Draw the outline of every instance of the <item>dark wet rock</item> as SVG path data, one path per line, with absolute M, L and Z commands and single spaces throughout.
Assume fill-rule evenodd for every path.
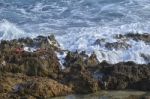
M 143 79 L 149 79 L 150 77 L 150 72 L 149 74 L 150 69 L 149 64 L 145 65 L 147 64 L 140 65 L 133 62 L 124 62 L 116 64 L 109 64 L 106 62 L 98 63 L 96 57 L 97 56 L 93 53 L 90 57 L 86 57 L 86 58 L 81 55 L 84 55 L 77 52 L 69 52 L 67 56 L 66 57 L 66 65 L 68 69 L 67 68 L 67 72 L 71 72 L 70 73 L 66 75 L 70 75 L 70 76 L 67 76 L 64 78 L 70 81 L 69 79 L 71 79 L 71 81 L 75 81 L 80 78 L 72 79 L 75 78 L 73 77 L 78 74 L 77 78 L 78 77 L 80 77 L 80 72 L 85 71 L 86 71 L 85 73 L 87 76 L 86 72 L 90 72 L 90 75 L 92 75 L 87 77 L 90 77 L 92 79 L 98 80 L 98 83 L 102 89 L 115 90 L 128 89 L 147 90 L 149 91 L 150 86 L 148 86 L 149 82 L 145 82 L 147 89 L 144 89 L 144 87 L 139 87 L 138 86 L 141 86 L 145 84 L 143 83 L 140 85 L 139 82 L 143 81 Z M 138 85 L 136 87 L 131 87 L 132 85 L 133 84 Z M 90 59 L 92 59 L 92 62 L 90 62 Z M 72 77 L 71 75 L 75 75 L 73 76 Z M 66 82 L 68 82 L 67 80 Z
M 145 91 L 149 91 L 150 89 L 150 79 L 148 78 L 149 79 L 146 78 L 144 79 L 143 79 L 134 83 L 132 83 L 128 86 L 132 89 L 135 89 Z
M 1 94 L 4 90 L 3 84 L 2 86 L 0 83 L 0 92 Z
M 126 35 L 126 37 L 133 38 L 135 40 L 141 40 L 146 42 L 150 42 L 150 35 L 146 33 L 144 34 L 137 34 L 139 33 L 135 34 L 130 33 Z
M 60 52 L 61 50 L 60 45 L 57 40 L 56 40 L 54 35 L 50 35 L 52 36 L 48 36 L 48 40 L 50 45 L 52 46 L 53 50 Z
M 55 52 L 60 50 L 60 46 L 54 37 L 54 36 L 45 37 L 43 36 L 37 36 L 39 37 L 33 39 L 29 38 L 22 38 L 17 40 L 5 41 L 1 41 L 0 48 L 1 48 L 0 53 L 0 76 L 3 78 L 0 78 L 0 82 L 1 82 L 3 87 L 0 87 L 2 92 L 8 93 L 9 96 L 3 94 L 1 95 L 3 98 L 6 97 L 16 98 L 21 97 L 25 97 L 29 98 L 29 96 L 33 98 L 41 97 L 43 98 L 51 96 L 65 95 L 71 93 L 71 92 L 82 93 L 90 93 L 95 92 L 99 90 L 99 86 L 97 80 L 94 79 L 92 75 L 85 67 L 97 65 L 98 61 L 95 54 L 94 53 L 89 57 L 84 51 L 80 53 L 76 52 L 68 52 L 67 56 L 65 59 L 65 65 L 67 72 L 65 70 L 61 70 L 60 68 L 60 64 Z M 33 50 L 26 49 L 24 50 L 25 47 L 31 48 L 35 48 L 37 50 L 31 51 Z M 4 75 L 6 74 L 12 74 L 10 75 Z M 67 85 L 71 87 L 64 86 Z
M 95 67 L 95 71 L 99 71 L 98 70 L 100 71 L 98 72 L 103 74 L 103 77 L 100 79 L 98 80 L 103 84 L 103 88 L 106 89 L 116 90 L 117 88 L 118 90 L 125 89 L 130 89 L 145 90 L 149 91 L 150 86 L 149 85 L 149 81 L 145 81 L 149 79 L 150 79 L 150 71 L 149 73 L 150 69 L 149 64 L 145 65 L 139 65 L 132 62 L 128 62 L 124 63 L 120 63 L 112 65 L 111 64 L 107 64 L 103 65 L 103 63 L 98 65 L 96 69 Z M 131 86 L 133 85 L 138 85 L 135 87 Z M 144 85 L 147 85 L 146 89 L 145 89 Z M 140 82 L 146 82 L 144 83 L 138 83 Z M 147 79 L 144 81 L 142 80 Z M 143 87 L 140 87 L 141 86 Z
M 56 39 L 55 40 L 55 36 L 53 35 L 51 35 L 47 37 L 42 36 L 38 36 L 38 37 L 34 39 L 34 40 L 38 43 L 33 45 L 41 45 L 40 47 L 45 48 L 46 47 L 47 49 L 48 46 L 54 50 L 56 51 L 60 51 L 60 46 Z M 39 43 L 40 43 L 41 44 L 39 44 Z
M 123 38 L 127 38 L 132 39 L 136 41 L 140 41 L 139 40 L 143 41 L 147 43 L 150 43 L 150 34 L 148 33 L 138 34 L 140 33 L 128 33 L 124 35 L 122 35 L 120 34 L 115 37 L 119 39 Z
M 99 62 L 97 59 L 96 55 L 97 54 L 93 53 L 89 56 L 87 55 L 83 52 L 80 53 L 76 52 L 68 52 L 67 56 L 66 56 L 64 65 L 68 67 L 72 65 L 70 64 L 73 64 L 77 62 L 80 63 L 85 64 L 83 65 L 87 67 L 90 66 L 94 66 L 98 64 Z
M 86 69 L 83 65 L 77 63 L 73 65 L 72 65 L 68 71 L 68 73 L 67 71 L 64 75 L 64 79 L 65 77 L 64 81 L 67 85 L 71 86 L 73 90 L 77 93 L 84 94 L 91 93 L 99 91 L 99 86 L 97 80 L 96 80 L 93 78 L 91 73 L 87 70 Z
M 0 67 L 0 71 L 3 72 L 19 73 L 23 73 L 30 76 L 45 76 L 49 77 L 56 78 L 60 71 L 60 64 L 56 55 L 55 52 L 53 45 L 49 44 L 47 38 L 47 37 L 41 36 L 36 37 L 38 38 L 33 39 L 27 38 L 23 39 L 23 38 L 17 40 L 7 41 L 1 41 L 0 48 L 1 48 L 0 53 L 1 53 L 0 58 L 1 65 Z M 22 48 L 26 47 L 26 46 L 30 48 L 30 47 L 32 48 L 34 46 L 36 50 L 34 51 L 27 50 L 27 51 Z M 48 38 L 49 38 L 51 42 L 56 42 L 55 38 L 53 36 L 49 36 Z
M 67 86 L 60 83 L 54 80 L 44 77 L 27 76 L 22 74 L 16 74 L 8 73 L 10 74 L 5 74 L 1 77 L 0 82 L 3 85 L 4 93 L 0 93 L 0 97 L 4 97 L 2 99 L 34 99 L 45 99 L 49 97 L 51 97 L 70 94 L 73 92 L 72 89 Z
M 93 45 L 100 45 L 100 46 L 104 45 L 105 41 L 105 39 L 97 39 L 94 43 Z
M 47 52 L 39 53 L 41 52 L 32 53 L 24 52 L 20 54 L 17 54 L 12 52 L 12 54 L 11 55 L 7 54 L 4 55 L 4 59 L 3 64 L 4 65 L 6 66 L 1 66 L 0 69 L 2 72 L 22 73 L 32 76 L 30 75 L 37 76 L 50 76 L 55 73 L 57 73 L 58 74 L 60 70 L 60 65 L 58 61 L 57 56 L 53 53 L 55 52 L 49 51 L 51 52 Z
M 97 39 L 94 43 L 93 45 L 96 45 L 103 46 L 111 50 L 116 49 L 116 50 L 123 49 L 127 49 L 131 47 L 131 44 L 130 46 L 127 42 L 126 44 L 126 41 L 122 40 L 122 41 L 115 42 L 109 43 L 111 42 L 106 42 L 105 39 Z M 121 37 L 119 36 L 117 34 L 116 38 L 119 38 L 120 37 L 120 39 L 124 36 L 122 35 Z
M 95 53 L 92 53 L 90 57 L 88 58 L 87 58 L 86 62 L 88 66 L 88 67 L 93 66 L 93 67 L 99 64 L 99 62 Z
M 142 56 L 146 62 L 146 63 L 150 63 L 150 55 L 146 54 L 141 54 L 141 58 Z
M 68 51 L 64 64 L 65 68 L 64 70 L 60 69 L 61 65 L 57 57 L 56 52 L 62 52 L 58 43 L 53 35 L 47 37 L 41 36 L 37 36 L 39 37 L 33 39 L 29 38 L 22 38 L 17 40 L 13 40 L 9 41 L 5 40 L 1 41 L 0 46 L 0 98 L 5 99 L 11 98 L 14 99 L 29 99 L 40 98 L 44 99 L 48 97 L 63 95 L 73 93 L 77 93 L 81 94 L 97 92 L 101 89 L 109 89 L 113 90 L 128 89 L 132 89 L 145 90 L 150 91 L 150 85 L 149 81 L 150 77 L 150 64 L 145 65 L 143 64 L 139 65 L 135 63 L 131 62 L 124 62 L 116 64 L 110 64 L 105 61 L 101 63 L 97 60 L 97 57 L 95 53 L 92 53 L 89 57 L 85 51 L 80 52 L 72 52 Z M 107 46 L 108 48 L 113 49 L 128 48 L 129 45 L 126 45 L 126 43 L 120 43 L 117 42 L 113 43 L 109 43 Z M 150 58 L 145 55 L 141 54 L 146 61 Z M 27 49 L 23 48 L 27 47 Z
M 33 96 L 37 98 L 46 98 L 51 97 L 64 95 L 71 94 L 73 92 L 71 88 L 70 88 L 65 85 L 63 85 L 53 80 L 44 78 L 37 78 L 39 79 L 32 80 L 18 84 L 16 88 L 17 88 L 15 92 L 15 94 L 24 95 L 28 95 Z
M 112 43 L 107 43 L 106 42 L 105 47 L 111 50 L 114 49 L 118 50 L 121 49 L 127 49 L 131 47 L 132 46 L 124 42 L 114 42 Z

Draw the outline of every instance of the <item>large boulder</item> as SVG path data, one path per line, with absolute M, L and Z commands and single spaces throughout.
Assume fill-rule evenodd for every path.
M 45 78 L 36 78 L 32 80 L 31 80 L 21 83 L 18 84 L 14 87 L 17 89 L 14 89 L 14 93 L 20 95 L 29 95 L 33 96 L 37 98 L 45 98 L 43 99 L 50 97 L 60 96 L 70 94 L 73 92 L 72 89 L 67 86 L 60 83 L 51 79 Z
M 124 63 L 120 63 L 111 65 L 111 64 L 102 63 L 98 65 L 93 69 L 95 70 L 92 70 L 93 75 L 96 70 L 98 76 L 98 74 L 100 74 L 102 75 L 101 78 L 97 78 L 101 83 L 103 87 L 101 88 L 114 90 L 119 89 L 117 90 L 126 89 L 130 89 L 145 90 L 149 91 L 150 89 L 150 85 L 149 87 L 150 81 L 149 83 L 150 75 L 150 69 L 149 64 L 146 65 L 142 64 L 144 65 L 139 65 L 132 62 L 128 62 Z
M 100 87 L 99 89 L 98 81 L 94 79 L 90 72 L 89 71 L 85 69 L 84 64 L 77 63 L 75 64 L 74 64 L 70 67 L 68 71 L 64 73 L 64 77 L 63 82 L 68 85 L 72 87 L 72 89 L 77 93 L 81 93 L 79 94 L 83 93 L 81 94 L 91 93 L 99 91 Z
M 70 50 L 67 54 L 66 58 L 65 56 L 65 61 L 64 65 L 67 67 L 69 67 L 73 64 L 78 63 L 76 62 L 81 63 L 83 63 L 85 67 L 91 67 L 97 65 L 99 62 L 97 58 L 95 53 L 93 53 L 89 56 L 84 52 L 86 51 L 83 51 L 80 53 L 76 51 L 77 52 L 70 52 Z
M 70 94 L 73 92 L 72 89 L 67 86 L 60 83 L 54 80 L 50 79 L 46 77 L 38 77 L 32 76 L 32 77 L 21 74 L 14 74 L 8 73 L 10 74 L 6 74 L 2 76 L 1 76 L 0 80 L 2 91 L 0 94 L 0 98 L 3 99 L 38 99 L 45 99 L 49 97 L 51 97 Z
M 49 44 L 47 39 L 50 38 L 52 38 L 48 41 L 54 42 L 52 40 L 56 41 L 53 36 L 47 37 L 39 36 L 39 37 L 32 39 L 28 38 L 16 40 L 8 41 L 2 41 L 0 45 L 1 48 L 0 53 L 1 53 L 0 58 L 0 63 L 1 61 L 0 67 L 0 71 L 3 72 L 22 73 L 23 73 L 30 76 L 45 76 L 50 77 L 57 78 L 58 75 L 60 71 L 60 64 L 54 49 L 57 49 L 50 44 Z M 23 50 L 24 47 L 33 48 L 35 49 L 35 51 L 25 50 Z

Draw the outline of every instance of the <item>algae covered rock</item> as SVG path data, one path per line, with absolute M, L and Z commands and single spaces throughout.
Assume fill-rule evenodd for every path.
M 149 43 L 150 41 L 150 34 L 148 33 L 142 33 L 144 34 L 136 33 L 128 33 L 124 35 L 120 34 L 116 36 L 116 38 L 121 39 L 123 38 L 132 39 L 136 41 L 143 41 L 147 43 Z
M 36 79 L 35 77 L 35 79 L 25 82 L 18 84 L 16 88 L 17 88 L 15 92 L 16 94 L 23 95 L 29 95 L 33 96 L 37 98 L 46 98 L 51 97 L 64 95 L 71 94 L 73 92 L 72 89 L 65 85 L 58 83 L 58 82 L 51 79 L 45 78 L 40 78 Z
M 97 76 L 98 74 L 103 75 L 99 78 L 97 78 L 101 83 L 103 87 L 102 87 L 103 89 L 114 90 L 115 90 L 132 89 L 148 91 L 150 90 L 150 81 L 149 83 L 150 75 L 150 69 L 149 64 L 136 64 L 132 62 L 121 62 L 123 63 L 114 64 L 102 63 L 98 65 L 92 71 L 93 75 L 96 70 L 97 72 Z
M 80 64 L 75 64 L 69 68 L 71 69 L 66 73 L 65 72 L 65 77 L 63 78 L 65 78 L 64 82 L 73 88 L 73 90 L 77 93 L 81 93 L 79 94 L 83 93 L 83 94 L 96 92 L 99 91 L 100 88 L 99 87 L 97 80 L 94 79 L 89 71 L 85 69 L 85 67 Z
M 51 97 L 70 94 L 73 92 L 71 88 L 56 81 L 46 77 L 38 77 L 32 76 L 32 77 L 21 74 L 14 74 L 10 73 L 2 76 L 0 80 L 1 86 L 3 86 L 3 92 L 0 93 L 0 97 L 4 97 L 2 99 L 34 99 L 40 98 L 41 99 L 45 99 L 49 97 Z
M 0 51 L 1 53 L 0 59 L 1 64 L 0 69 L 1 72 L 22 73 L 23 73 L 30 76 L 45 76 L 52 77 L 56 78 L 60 71 L 60 64 L 53 48 L 53 46 L 48 43 L 48 38 L 43 36 L 39 36 L 39 37 L 33 39 L 27 38 L 9 41 L 2 41 L 0 45 L 1 49 Z M 54 40 L 56 42 L 55 38 L 50 36 L 51 40 Z M 35 51 L 31 51 L 31 49 L 35 49 Z M 25 48 L 29 48 L 27 49 L 25 51 Z M 54 41 L 50 41 L 52 42 Z M 54 76 L 55 74 L 55 77 Z
M 72 64 L 79 63 L 85 66 L 85 67 L 89 67 L 97 65 L 99 62 L 98 61 L 95 53 L 93 53 L 89 56 L 83 51 L 80 53 L 76 51 L 77 52 L 70 52 L 70 50 L 65 58 L 65 63 L 63 64 L 67 67 L 71 66 Z

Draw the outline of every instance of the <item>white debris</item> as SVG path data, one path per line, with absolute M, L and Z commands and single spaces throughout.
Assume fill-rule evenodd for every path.
M 4 66 L 6 66 L 6 61 L 2 61 L 1 65 L 2 64 Z
M 29 52 L 34 52 L 38 50 L 36 48 L 28 47 L 24 47 L 24 51 Z

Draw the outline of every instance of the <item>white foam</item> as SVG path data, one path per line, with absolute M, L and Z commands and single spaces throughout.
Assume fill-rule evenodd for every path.
M 4 39 L 5 40 L 17 39 L 23 37 L 25 37 L 30 36 L 14 24 L 9 22 L 10 21 L 4 20 L 3 19 L 0 23 L 0 33 L 1 37 L 0 35 L 0 40 Z
M 62 53 L 56 52 L 57 56 L 59 60 L 60 66 L 61 64 L 61 69 L 65 69 L 65 66 L 63 65 L 65 61 L 65 58 L 67 54 L 66 52 Z
M 24 47 L 24 51 L 29 52 L 33 52 L 37 51 L 37 49 L 32 47 Z
M 72 0 L 61 0 L 57 1 L 53 0 L 49 2 L 47 1 L 38 1 L 34 2 L 31 0 L 33 3 L 32 5 L 26 5 L 31 7 L 27 8 L 25 7 L 21 8 L 17 7 L 9 2 L 6 2 L 6 0 L 3 0 L 4 3 L 8 3 L 12 7 L 4 8 L 0 9 L 0 14 L 1 14 L 0 18 L 7 17 L 6 20 L 0 21 L 0 39 L 16 39 L 22 37 L 30 36 L 31 37 L 39 35 L 48 35 L 49 32 L 56 33 L 60 34 L 55 36 L 63 49 L 67 49 L 73 51 L 77 50 L 81 51 L 85 50 L 89 54 L 95 51 L 99 60 L 99 61 L 106 60 L 111 63 L 116 63 L 122 61 L 134 61 L 138 63 L 145 63 L 145 60 L 139 55 L 142 53 L 149 54 L 150 50 L 150 46 L 142 42 L 128 41 L 128 43 L 132 45 L 132 48 L 125 50 L 114 50 L 112 51 L 107 49 L 103 46 L 93 45 L 96 39 L 106 39 L 106 42 L 114 42 L 118 41 L 112 37 L 116 34 L 124 34 L 128 32 L 139 33 L 150 33 L 150 17 L 149 19 L 150 13 L 150 0 L 92 0 L 80 0 L 76 1 Z M 11 13 L 11 11 L 15 12 L 16 17 L 21 18 L 23 17 L 23 24 L 18 25 L 10 22 L 9 23 L 9 19 L 12 20 L 13 16 Z M 12 15 L 11 18 L 4 15 Z M 21 2 L 21 6 L 22 4 L 25 2 Z M 25 32 L 31 33 L 29 34 Z M 15 22 L 18 23 L 20 22 Z
M 114 42 L 118 41 L 114 38 L 114 35 L 121 33 L 123 34 L 127 33 L 130 28 L 129 29 L 129 25 L 123 25 L 123 26 L 115 28 L 111 27 L 100 27 L 82 28 L 78 29 L 74 28 L 69 29 L 67 34 L 65 34 L 62 36 L 58 36 L 56 37 L 59 42 L 61 43 L 62 47 L 68 49 L 72 51 L 78 50 L 79 51 L 84 51 L 84 50 L 89 54 L 90 54 L 94 51 L 97 55 L 98 60 L 101 62 L 104 60 L 105 60 L 110 63 L 116 63 L 124 61 L 133 61 L 137 63 L 142 64 L 146 63 L 148 62 L 141 57 L 141 55 L 142 53 L 147 55 L 148 54 L 149 56 L 150 49 L 150 45 L 148 45 L 143 41 L 138 41 L 130 40 L 126 42 L 132 46 L 132 47 L 128 49 L 122 50 L 123 49 L 117 50 L 110 50 L 104 47 L 105 46 L 93 45 L 93 44 L 96 40 L 97 39 L 106 39 L 106 42 Z M 136 26 L 140 26 L 139 25 L 131 24 L 130 27 L 135 27 L 131 29 L 135 30 L 137 29 Z M 144 29 L 143 31 L 140 27 L 140 33 L 144 33 Z

